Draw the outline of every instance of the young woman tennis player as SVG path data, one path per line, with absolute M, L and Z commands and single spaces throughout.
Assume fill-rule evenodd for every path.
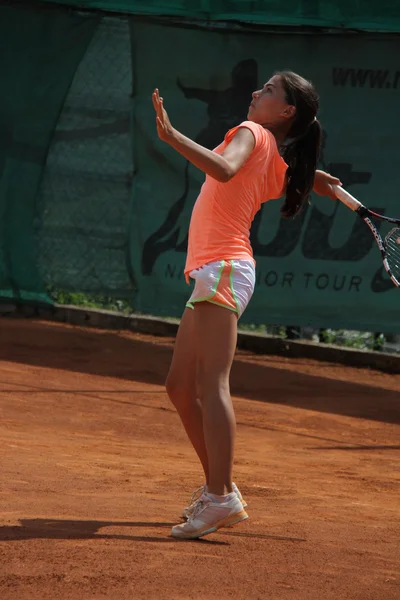
M 251 299 L 255 284 L 255 264 L 249 238 L 251 223 L 263 202 L 285 196 L 281 211 L 283 217 L 294 217 L 306 201 L 312 189 L 317 193 L 335 198 L 331 185 L 340 183 L 338 179 L 316 169 L 320 148 L 321 128 L 317 119 L 318 97 L 312 84 L 293 72 L 276 73 L 260 90 L 254 92 L 246 120 L 226 134 L 224 141 L 212 151 L 203 147 L 180 133 L 171 124 L 157 88 L 152 95 L 159 137 L 207 175 L 191 216 L 185 275 L 195 281 L 194 289 L 183 315 L 176 340 L 172 362 L 166 383 L 167 393 L 178 412 L 188 436 L 201 462 L 206 482 L 199 490 L 201 494 L 183 512 L 187 521 L 172 527 L 172 536 L 180 538 L 197 538 L 248 518 L 244 501 L 237 487 L 232 481 L 232 475 L 236 422 L 230 394 L 229 377 L 237 340 L 237 322 Z

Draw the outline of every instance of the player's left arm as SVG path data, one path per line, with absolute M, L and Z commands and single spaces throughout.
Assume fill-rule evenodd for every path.
M 158 90 L 155 90 L 152 97 L 154 108 L 156 112 L 156 119 L 157 131 L 160 138 L 176 150 L 194 165 L 208 175 L 221 182 L 227 182 L 235 175 L 248 159 L 255 146 L 255 140 L 251 131 L 245 127 L 238 130 L 222 154 L 218 154 L 204 147 L 185 136 L 172 126 L 166 111 L 163 105 L 163 100 L 159 95 Z

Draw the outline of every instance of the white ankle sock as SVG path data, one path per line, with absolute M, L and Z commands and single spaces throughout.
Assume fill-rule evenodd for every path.
M 220 495 L 212 494 L 208 492 L 206 492 L 208 497 L 214 502 L 217 503 L 223 503 L 228 502 L 236 497 L 236 496 L 235 492 L 232 492 L 226 495 Z

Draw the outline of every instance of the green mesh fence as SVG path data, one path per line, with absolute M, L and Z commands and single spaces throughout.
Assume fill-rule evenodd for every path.
M 41 218 L 37 204 L 37 191 L 51 140 L 71 82 L 92 35 L 97 21 L 95 17 L 81 18 L 78 14 L 64 11 L 39 11 L 0 6 L 0 79 L 1 83 L 0 106 L 0 296 L 23 300 L 48 301 L 38 263 L 37 248 L 34 238 L 33 222 Z
M 130 34 L 127 20 L 118 18 L 102 18 L 75 73 L 53 135 L 41 184 L 37 198 L 37 207 L 41 217 L 35 224 L 35 231 L 41 277 L 53 289 L 83 292 L 94 295 L 114 296 L 131 298 L 135 286 L 133 274 L 130 266 L 128 224 L 129 219 L 133 163 L 131 143 L 130 116 L 132 97 L 132 80 Z

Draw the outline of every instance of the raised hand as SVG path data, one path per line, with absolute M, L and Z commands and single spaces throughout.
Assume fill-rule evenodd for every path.
M 156 114 L 156 123 L 158 135 L 161 140 L 169 143 L 174 139 L 174 135 L 176 131 L 172 126 L 169 119 L 168 115 L 164 107 L 163 102 L 163 98 L 160 97 L 158 89 L 155 89 L 152 95 L 152 100 L 153 104 Z

